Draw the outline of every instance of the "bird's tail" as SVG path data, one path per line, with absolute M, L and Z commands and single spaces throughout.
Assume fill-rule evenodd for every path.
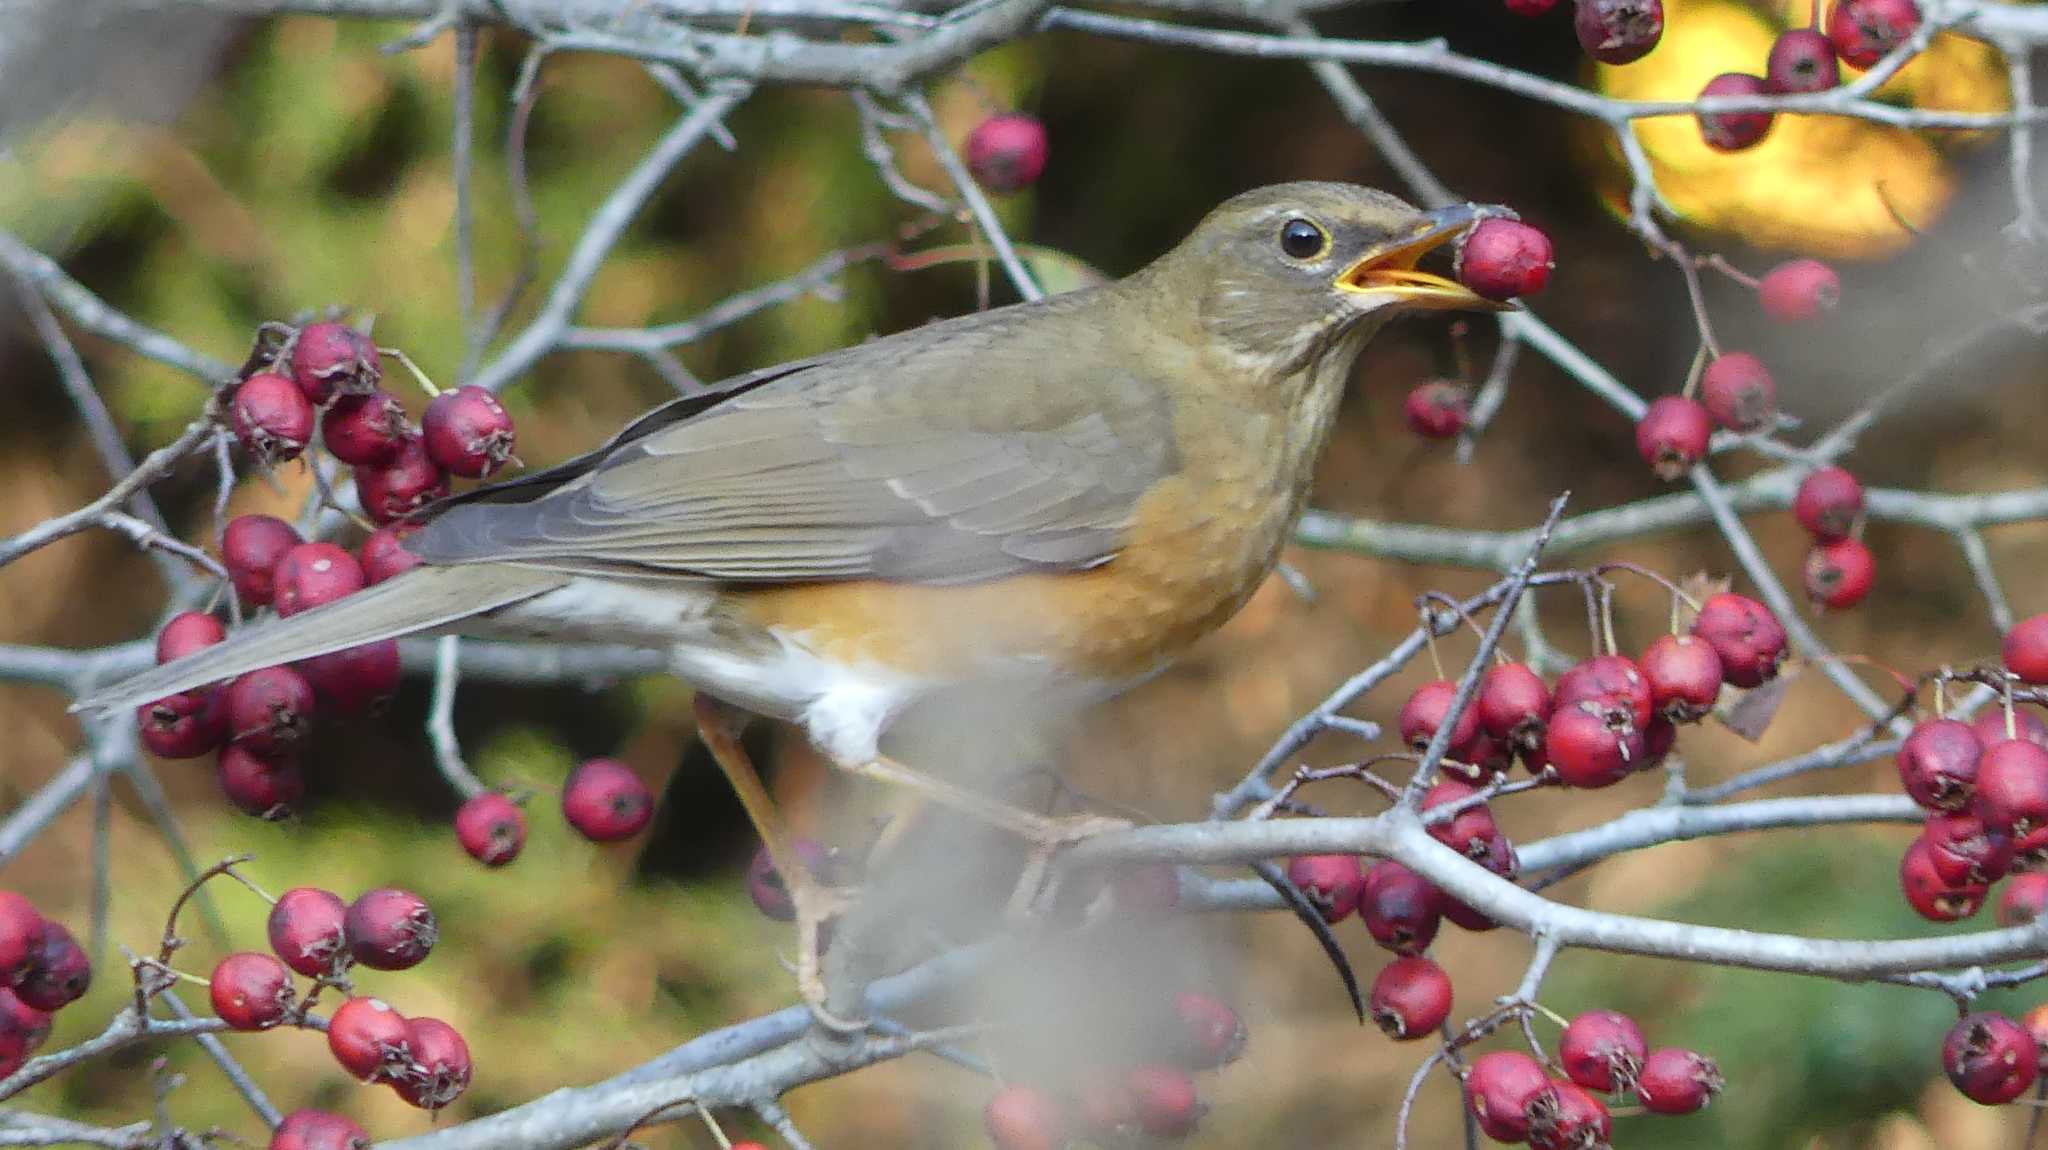
M 439 627 L 541 594 L 568 581 L 560 574 L 500 564 L 480 564 L 418 568 L 312 610 L 242 628 L 224 642 L 111 685 L 74 703 L 72 711 L 101 712 L 128 708 L 263 667 L 282 664 Z

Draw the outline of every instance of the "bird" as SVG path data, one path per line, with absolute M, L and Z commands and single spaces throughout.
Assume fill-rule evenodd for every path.
M 663 650 L 669 671 L 696 688 L 700 728 L 793 892 L 807 937 L 837 906 L 804 872 L 731 728 L 734 710 L 795 722 L 830 763 L 861 776 L 900 784 L 1051 848 L 1100 825 L 1026 811 L 882 752 L 883 735 L 909 708 L 953 686 L 980 682 L 1074 711 L 1149 678 L 1234 614 L 1273 570 L 1298 519 L 1358 353 L 1393 318 L 1407 312 L 1506 308 L 1416 263 L 1505 209 L 1465 203 L 1424 211 L 1386 192 L 1338 182 L 1291 182 L 1250 190 L 1222 202 L 1174 248 L 1121 280 L 945 320 L 726 380 L 648 411 L 599 448 L 562 464 L 448 498 L 420 512 L 404 546 L 422 562 L 410 571 L 313 610 L 243 626 L 224 642 L 89 694 L 74 709 L 97 713 L 137 705 L 264 667 L 414 633 L 617 642 Z

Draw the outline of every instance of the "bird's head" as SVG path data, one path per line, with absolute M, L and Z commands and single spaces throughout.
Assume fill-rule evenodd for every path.
M 1452 242 L 1489 215 L 1506 214 L 1503 210 L 1463 204 L 1425 212 L 1385 192 L 1346 183 L 1299 182 L 1271 186 L 1237 195 L 1212 211 L 1185 241 L 1153 266 L 1158 282 L 1185 307 L 1190 305 L 1204 336 L 1241 363 L 1291 375 L 1334 349 L 1358 350 L 1367 336 L 1395 315 L 1416 310 L 1499 310 L 1503 308 L 1451 279 L 1417 268 L 1423 256 Z

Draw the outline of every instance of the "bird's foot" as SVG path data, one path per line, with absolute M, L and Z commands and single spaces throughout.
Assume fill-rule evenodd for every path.
M 1020 828 L 1020 832 L 1036 850 L 1049 853 L 1102 834 L 1131 829 L 1135 825 L 1131 820 L 1083 812 L 1064 816 L 1035 815 L 1026 827 Z
M 858 896 L 854 888 L 825 886 L 805 871 L 800 870 L 794 881 L 787 881 L 796 916 L 799 955 L 796 974 L 800 996 L 818 1023 L 827 1029 L 842 1034 L 860 1033 L 868 1028 L 867 1020 L 844 1018 L 829 1007 L 830 993 L 823 976 L 821 958 L 832 924 L 854 906 Z

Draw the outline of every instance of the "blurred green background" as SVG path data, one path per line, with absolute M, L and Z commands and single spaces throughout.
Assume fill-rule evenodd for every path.
M 424 686 L 415 680 L 384 719 L 329 729 L 312 757 L 304 822 L 272 827 L 227 813 L 202 762 L 159 764 L 201 860 L 247 850 L 265 887 L 412 885 L 441 913 L 445 943 L 422 969 L 363 980 L 409 1012 L 448 1018 L 478 1051 L 477 1083 L 443 1123 L 617 1072 L 696 1033 L 791 1001 L 787 931 L 754 915 L 738 878 L 751 838 L 715 774 L 670 778 L 691 745 L 686 690 L 662 681 L 598 691 L 465 687 L 457 725 L 482 777 L 536 790 L 527 854 L 501 873 L 461 856 L 447 824 L 455 804 L 427 757 Z M 449 38 L 397 56 L 377 51 L 406 28 L 297 18 L 220 24 L 176 43 L 190 91 L 136 105 L 124 76 L 153 66 L 149 53 L 87 57 L 51 118 L 14 127 L 0 172 L 0 220 L 114 304 L 221 359 L 238 360 L 257 322 L 334 304 L 376 315 L 376 333 L 445 383 L 460 371 L 448 130 L 454 66 Z M 1836 121 L 1784 122 L 1761 149 L 1717 157 L 1678 119 L 1644 128 L 1667 192 L 1697 225 L 1690 237 L 1754 270 L 1795 249 L 1842 259 L 1850 302 L 1819 334 L 1768 329 L 1732 284 L 1709 284 L 1724 338 L 1778 364 L 1788 411 L 1821 422 L 1892 379 L 1916 349 L 2009 297 L 1996 226 L 2010 216 L 1996 141 L 1919 135 Z M 992 109 L 1022 106 L 1047 121 L 1053 160 L 1040 187 L 1001 206 L 1016 235 L 1118 275 L 1164 249 L 1221 197 L 1264 182 L 1311 177 L 1394 183 L 1302 68 L 1055 35 L 991 52 L 931 93 L 954 140 Z M 1705 1117 L 1620 1123 L 1621 1146 L 1985 1148 L 2011 1142 L 2022 1117 L 1973 1107 L 1942 1084 L 1934 1054 L 1948 1009 L 1938 996 L 1570 953 L 1545 994 L 1555 1010 L 1607 1005 L 1637 1011 L 1656 1042 L 1692 1045 L 1719 1057 L 1733 1088 Z M 1163 819 L 1191 817 L 1296 715 L 1411 625 L 1419 590 L 1473 590 L 1484 576 L 1303 552 L 1313 603 L 1273 584 L 1186 665 L 1088 717 L 1071 755 L 1078 784 Z M 888 238 L 915 213 L 889 197 L 861 153 L 851 104 L 834 92 L 766 91 L 729 118 L 737 151 L 704 145 L 665 183 L 594 284 L 582 318 L 611 326 L 676 320 L 842 246 Z M 1509 203 L 1556 236 L 1561 264 L 1540 312 L 1645 394 L 1676 388 L 1695 347 L 1677 274 L 1652 262 L 1612 217 L 1623 186 L 1610 139 L 1550 110 L 1440 78 L 1396 73 L 1364 77 L 1425 159 L 1461 193 Z M 1525 527 L 1568 485 L 1580 510 L 1654 495 L 1625 423 L 1531 354 L 1471 466 L 1402 432 L 1399 400 L 1413 382 L 1456 368 L 1445 324 L 1414 322 L 1374 345 L 1319 481 L 1317 505 L 1340 512 L 1468 527 Z M 1388 1144 L 1401 1088 L 1422 1054 L 1356 1027 L 1310 939 L 1289 921 L 1215 919 L 1192 931 L 1217 984 L 1253 1027 L 1249 1059 L 1205 1083 L 1208 1146 Z M 1669 846 L 1605 864 L 1556 892 L 1604 908 L 1843 937 L 1925 934 L 1893 890 L 1902 832 L 1843 831 Z M 1791 6 L 1670 2 L 1668 41 L 1641 65 L 1597 72 L 1580 59 L 1564 8 L 1532 23 L 1459 1 L 1361 6 L 1323 21 L 1331 34 L 1447 38 L 1472 53 L 1631 96 L 1689 97 L 1714 71 L 1754 67 Z M 1877 484 L 1975 489 L 2041 484 L 2039 353 L 2000 344 L 1982 348 L 1866 441 L 1849 464 Z M 547 63 L 527 145 L 545 288 L 591 210 L 677 113 L 631 62 L 560 56 Z M 1885 566 L 1870 602 L 1819 627 L 1840 648 L 1909 668 L 1991 652 L 1996 638 L 1947 540 L 1879 525 L 1869 535 Z M 707 380 L 975 307 L 977 270 L 952 263 L 917 273 L 856 269 L 837 298 L 804 298 L 680 352 Z M 163 601 L 147 563 L 97 534 L 50 547 L 0 574 L 0 640 L 87 646 L 145 634 Z M 0 533 L 88 500 L 105 484 L 43 352 L 14 312 L 1 350 Z M 975 1146 L 984 1084 L 946 1065 L 918 1059 L 799 1091 L 789 1106 L 821 1145 Z M 669 389 L 629 357 L 568 353 L 550 358 L 506 393 L 529 465 L 582 451 Z M 192 1079 L 171 1101 L 180 1122 L 257 1133 L 196 1047 L 129 1050 L 28 1093 L 22 1104 L 115 1125 L 149 1113 L 148 1060 L 161 1053 Z M 481 296 L 496 299 L 520 260 L 501 147 L 523 41 L 500 30 L 483 36 L 475 189 Z M 428 1126 L 386 1092 L 347 1083 L 310 1034 L 229 1038 L 281 1104 L 331 1106 L 392 1137 Z M 569 835 L 547 793 L 579 756 L 617 754 L 669 794 L 646 840 L 599 850 Z M 137 451 L 168 441 L 200 406 L 198 385 L 117 349 L 82 340 L 90 365 Z M 0 688 L 0 808 L 12 808 L 64 763 L 78 732 L 50 691 Z M 113 940 L 148 947 L 179 879 L 168 855 L 117 789 Z M 1682 746 L 1709 781 L 1849 731 L 1854 713 L 1811 681 L 1760 746 L 1704 729 Z M 5 882 L 80 923 L 90 887 L 89 822 L 81 808 L 7 868 Z M 1956 109 L 2003 107 L 2003 64 L 1979 45 L 1945 38 L 1886 95 Z M 1514 984 L 1527 944 L 1501 933 L 1445 939 L 1464 1014 Z M 1598 795 L 1532 796 L 1506 816 L 1518 838 L 1590 822 L 1655 797 L 1630 786 Z M 2024 526 L 1991 540 L 2020 612 L 2048 609 L 2037 579 L 2048 539 Z M 1612 552 L 1675 573 L 1732 566 L 1715 538 L 1645 539 Z M 188 538 L 205 538 L 211 472 L 193 465 L 156 490 Z M 121 1001 L 119 962 L 102 956 L 98 988 L 59 1022 L 60 1043 L 91 1033 Z M 836 796 L 811 762 L 788 761 L 775 786 L 806 823 Z M 1423 1093 L 1414 1145 L 1445 1145 L 1455 1127 L 1455 1092 L 1441 1082 Z M 263 906 L 224 885 L 215 892 L 233 947 L 261 945 Z M 1805 545 L 1789 517 L 1759 517 L 1759 540 L 1791 579 Z M 1623 599 L 1624 644 L 1641 645 L 1661 624 L 1663 598 L 1637 588 Z M 235 510 L 294 509 L 307 482 L 289 470 L 276 487 L 244 482 Z M 1882 763 L 1808 782 L 1843 789 L 1891 786 Z M 913 138 L 897 138 L 906 174 L 938 187 L 937 167 Z M 650 1146 L 709 1146 L 704 1130 L 688 1124 L 642 1138 Z M 224 946 L 191 931 L 185 966 L 203 974 Z M 1359 708 L 1389 719 L 1421 667 Z M 1582 650 L 1568 601 L 1551 617 L 1553 639 Z M 1344 935 L 1367 978 L 1380 959 L 1354 929 Z M 1468 350 L 1483 372 L 1491 335 L 1473 332 Z

